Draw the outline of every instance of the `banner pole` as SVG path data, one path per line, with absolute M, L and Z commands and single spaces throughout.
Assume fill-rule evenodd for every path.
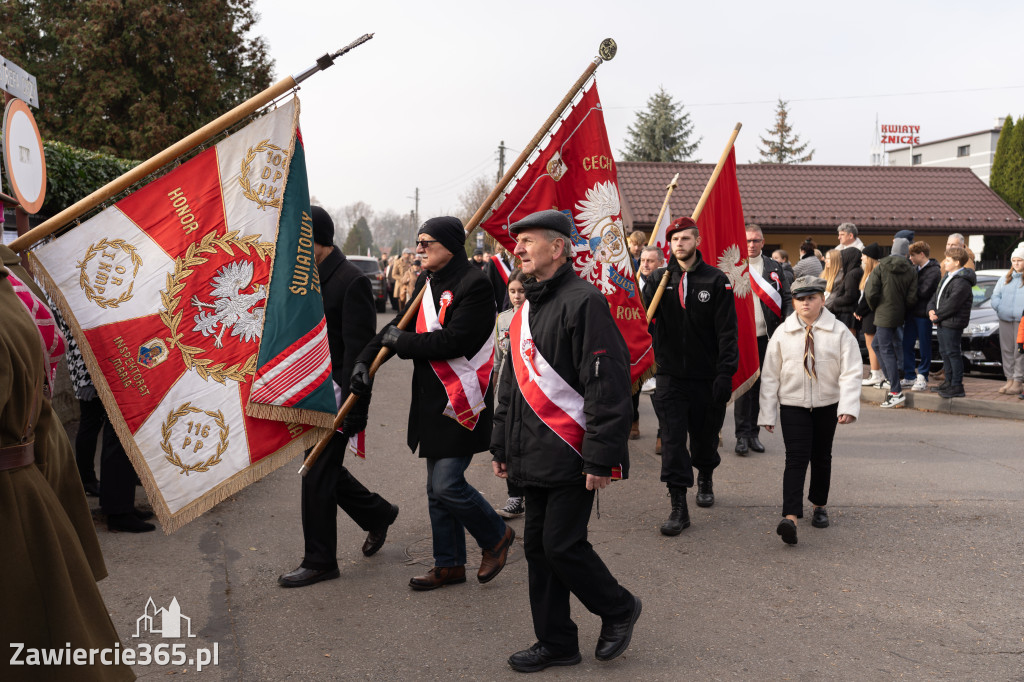
M 742 123 L 738 122 L 731 134 L 727 144 L 693 212 L 692 219 L 697 221 L 722 170 L 738 136 Z M 647 312 L 647 320 L 649 325 L 653 318 L 666 288 L 670 275 L 667 266 Z
M 525 163 L 559 117 L 601 64 L 614 58 L 617 48 L 614 40 L 604 39 L 599 48 L 599 56 L 595 57 L 565 95 L 499 181 L 471 218 L 465 227 L 467 237 L 475 230 L 493 204 Z M 311 451 L 297 472 L 305 477 L 333 436 L 333 431 L 324 436 Z M 418 311 L 423 295 L 425 287 L 421 287 L 417 295 L 408 305 L 405 313 L 396 327 L 404 331 Z M 346 400 L 337 414 L 334 423 L 335 432 L 340 426 L 345 417 L 358 400 L 351 394 Z M 390 357 L 391 351 L 385 347 L 378 352 L 369 370 L 371 378 L 375 375 L 380 366 Z
M 336 58 L 372 38 L 374 34 L 365 34 L 349 45 L 332 54 L 328 53 L 317 59 L 316 64 L 295 75 L 286 77 L 155 155 L 14 240 L 8 247 L 15 252 L 23 251 L 105 201 L 123 191 L 214 136 L 224 131 L 295 87 L 310 76 L 331 66 Z

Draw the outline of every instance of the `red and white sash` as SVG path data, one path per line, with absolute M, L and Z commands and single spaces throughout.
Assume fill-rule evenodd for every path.
M 529 301 L 526 301 L 513 317 L 510 327 L 510 353 L 517 382 L 526 401 L 542 421 L 582 457 L 582 446 L 586 425 L 583 397 L 570 386 L 542 356 L 534 343 L 529 325 Z
M 430 361 L 431 366 L 444 386 L 449 400 L 443 414 L 454 419 L 461 425 L 470 430 L 474 429 L 480 413 L 484 410 L 486 394 L 493 365 L 494 340 L 492 335 L 488 334 L 486 341 L 471 359 L 460 357 L 449 360 Z M 425 290 L 417 317 L 416 332 L 421 333 L 441 330 L 448 304 L 453 299 L 449 291 L 442 292 L 442 309 L 439 317 L 434 304 L 429 278 L 424 286 Z
M 750 266 L 748 261 L 748 269 L 753 291 L 777 316 L 781 317 L 782 313 L 782 297 L 778 290 L 769 283 L 763 276 Z
M 511 272 L 508 265 L 505 262 L 499 255 L 496 254 L 491 257 L 492 264 L 494 265 L 505 284 L 507 286 Z
M 48 369 L 47 374 L 48 383 L 52 387 L 54 383 L 58 361 L 66 352 L 66 344 L 65 339 L 56 325 L 55 318 L 47 305 L 37 298 L 30 288 L 16 277 L 13 272 L 9 272 L 8 278 L 16 294 L 31 316 L 39 333 L 39 337 Z

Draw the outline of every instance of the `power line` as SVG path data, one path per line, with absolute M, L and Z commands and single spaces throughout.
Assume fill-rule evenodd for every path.
M 449 190 L 455 185 L 466 180 L 469 177 L 477 173 L 487 165 L 493 163 L 493 155 L 489 156 L 469 170 L 458 176 L 450 180 L 431 187 L 422 189 L 422 194 L 432 194 Z

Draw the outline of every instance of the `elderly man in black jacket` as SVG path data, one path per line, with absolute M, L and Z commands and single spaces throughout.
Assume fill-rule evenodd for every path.
M 705 262 L 697 248 L 700 244 L 699 227 L 690 217 L 682 217 L 673 222 L 666 231 L 672 253 L 667 266 L 670 278 L 656 313 L 653 339 L 657 366 L 655 399 L 662 428 L 662 458 L 661 481 L 667 484 L 671 500 L 670 516 L 660 529 L 663 535 L 675 536 L 690 525 L 685 491 L 694 485 L 693 467 L 698 470 L 697 505 L 707 507 L 714 503 L 712 473 L 721 461 L 717 448 L 718 438 L 732 390 L 732 377 L 738 366 L 737 336 L 738 330 L 732 287 L 726 274 Z M 658 269 L 650 280 L 659 282 L 665 269 Z
M 480 583 L 489 582 L 503 569 L 515 534 L 464 476 L 474 454 L 488 450 L 491 434 L 492 412 L 487 384 L 490 374 L 495 313 L 492 287 L 483 271 L 471 266 L 464 252 L 465 232 L 458 217 L 438 217 L 427 220 L 418 231 L 417 253 L 425 270 L 417 280 L 413 298 L 419 290 L 426 289 L 417 317 L 416 332 L 397 329 L 398 316 L 367 345 L 357 360 L 352 377 L 352 391 L 358 395 L 370 391 L 369 365 L 382 347 L 388 347 L 401 358 L 414 360 L 411 402 L 408 423 L 408 447 L 427 460 L 427 491 L 432 532 L 434 565 L 426 574 L 409 580 L 413 590 L 430 590 L 447 585 L 465 582 L 466 545 L 465 530 L 472 535 L 483 552 L 477 578 Z M 486 377 L 481 387 L 478 377 Z
M 581 662 L 576 625 L 570 617 L 569 594 L 574 594 L 586 608 L 603 619 L 595 656 L 600 660 L 611 660 L 627 649 L 642 602 L 620 586 L 587 540 L 587 528 L 596 490 L 605 488 L 613 478 L 628 476 L 627 439 L 631 423 L 629 353 L 611 315 L 605 297 L 594 287 L 576 276 L 568 260 L 571 219 L 555 209 L 535 213 L 510 226 L 523 272 L 537 279 L 525 285 L 527 299 L 510 326 L 510 361 L 504 364 L 490 447 L 496 476 L 509 478 L 526 490 L 525 550 L 529 571 L 529 594 L 537 643 L 510 656 L 508 663 L 517 672 L 535 672 L 554 665 L 573 665 Z
M 337 507 L 341 507 L 368 535 L 362 547 L 363 554 L 368 557 L 376 553 L 385 542 L 388 528 L 398 516 L 398 507 L 365 488 L 343 465 L 349 439 L 365 429 L 370 398 L 367 394 L 344 419 L 343 433 L 335 433 L 321 457 L 302 480 L 302 525 L 305 547 L 304 558 L 300 567 L 279 577 L 278 582 L 282 587 L 299 587 L 339 577 L 337 558 Z M 369 280 L 333 243 L 334 225 L 328 213 L 318 205 L 311 208 L 313 228 L 314 251 L 323 299 L 335 392 L 339 405 L 348 397 L 349 379 L 357 354 L 373 336 L 376 322 L 375 304 Z
M 764 239 L 763 231 L 758 225 L 751 223 L 746 226 L 746 242 L 748 253 L 748 275 L 754 300 L 754 307 L 759 369 L 763 364 L 768 341 L 777 328 L 793 310 L 789 284 L 781 264 L 762 254 Z M 757 422 L 760 406 L 759 400 L 760 384 L 759 378 L 748 391 L 735 400 L 734 415 L 736 443 L 735 453 L 744 457 L 750 449 L 758 453 L 766 451 L 764 445 L 760 442 Z

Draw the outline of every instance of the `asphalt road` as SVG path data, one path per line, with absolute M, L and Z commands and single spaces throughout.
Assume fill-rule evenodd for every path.
M 1024 680 L 1024 464 L 1020 422 L 864 407 L 860 422 L 837 430 L 830 505 L 832 526 L 821 531 L 801 522 L 798 546 L 786 546 L 773 531 L 780 515 L 783 454 L 781 435 L 761 435 L 769 452 L 744 458 L 733 455 L 732 413 L 727 414 L 722 466 L 715 473 L 716 504 L 708 510 L 691 506 L 693 525 L 676 539 L 660 536 L 658 526 L 668 514 L 667 492 L 659 480 L 660 458 L 653 454 L 654 416 L 647 396 L 641 400 L 641 440 L 631 441 L 632 477 L 600 494 L 600 518 L 591 518 L 591 540 L 620 581 L 645 601 L 630 650 L 614 662 L 600 663 L 591 656 L 601 623 L 573 601 L 584 659 L 582 665 L 539 673 L 546 679 L 633 680 L 726 679 L 845 680 L 938 679 Z M 339 515 L 341 579 L 291 591 L 277 587 L 276 576 L 297 566 L 301 558 L 298 459 L 228 500 L 172 536 L 112 534 L 97 525 L 110 574 L 100 587 L 125 646 L 185 642 L 188 652 L 217 645 L 218 663 L 198 674 L 209 680 L 522 680 L 506 666 L 507 655 L 534 642 L 527 595 L 527 568 L 518 539 L 505 571 L 489 585 L 468 582 L 427 593 L 411 592 L 406 583 L 431 565 L 423 463 L 404 445 L 411 363 L 393 359 L 378 376 L 367 439 L 368 457 L 347 464 L 358 478 L 402 508 L 383 550 L 368 560 L 359 553 L 364 534 L 347 516 Z M 196 637 L 173 640 L 132 636 L 149 597 L 161 608 L 176 598 Z M 491 475 L 488 456 L 478 455 L 467 476 L 495 506 L 505 501 L 504 483 Z M 195 665 L 135 666 L 138 676 L 196 675 Z

